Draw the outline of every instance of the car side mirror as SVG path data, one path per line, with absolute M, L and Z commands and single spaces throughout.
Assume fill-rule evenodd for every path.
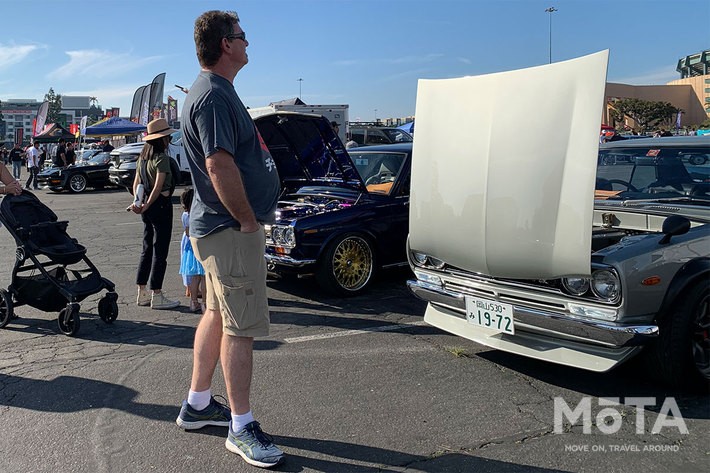
M 663 223 L 662 230 L 664 237 L 659 242 L 659 244 L 664 245 L 669 243 L 672 236 L 681 235 L 687 233 L 690 228 L 690 221 L 686 217 L 678 215 L 669 216 Z

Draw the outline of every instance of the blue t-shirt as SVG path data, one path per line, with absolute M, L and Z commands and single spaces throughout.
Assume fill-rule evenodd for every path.
M 195 195 L 190 213 L 190 236 L 199 238 L 226 227 L 239 227 L 239 225 L 219 199 L 209 178 L 206 168 L 205 158 L 214 154 L 220 149 L 232 155 L 236 165 L 240 171 L 248 200 L 258 221 L 262 223 L 273 223 L 280 189 L 280 181 L 274 162 L 253 121 L 238 96 L 232 84 L 225 78 L 210 72 L 202 71 L 190 89 L 182 109 L 183 145 L 191 169 Z

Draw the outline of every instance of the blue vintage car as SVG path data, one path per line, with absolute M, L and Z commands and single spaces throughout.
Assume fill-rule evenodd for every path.
M 370 285 L 378 269 L 407 264 L 406 247 L 412 143 L 376 146 L 346 150 L 326 119 L 321 116 L 281 112 L 256 118 L 255 123 L 277 166 L 283 187 L 276 214 L 276 224 L 267 226 L 266 256 L 270 271 L 279 274 L 315 275 L 317 281 L 327 291 L 341 295 L 352 295 L 362 292 Z

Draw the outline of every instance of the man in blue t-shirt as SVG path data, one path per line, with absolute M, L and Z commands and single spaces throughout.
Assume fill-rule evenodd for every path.
M 190 238 L 195 254 L 205 269 L 206 310 L 197 328 L 194 345 L 194 361 L 190 390 L 176 422 L 185 429 L 195 429 L 208 425 L 229 426 L 226 447 L 252 465 L 263 467 L 275 466 L 283 459 L 283 453 L 261 429 L 250 408 L 249 391 L 252 374 L 253 338 L 269 334 L 269 311 L 266 294 L 265 237 L 263 224 L 273 222 L 281 184 L 274 162 L 255 125 L 234 89 L 233 82 L 237 74 L 248 62 L 246 37 L 234 12 L 208 11 L 196 19 L 194 35 L 198 57 L 202 70 L 189 90 L 182 111 L 183 143 L 191 170 L 195 194 L 190 213 Z M 231 410 L 214 400 L 210 389 L 212 378 L 220 353 Z

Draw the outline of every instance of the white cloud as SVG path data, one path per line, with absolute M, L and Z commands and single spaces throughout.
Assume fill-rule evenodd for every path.
M 669 82 L 680 78 L 680 74 L 666 67 L 652 71 L 645 72 L 639 75 L 635 76 L 622 77 L 618 78 L 617 77 L 609 78 L 609 82 L 620 83 L 632 85 L 664 85 Z
M 425 55 L 421 56 L 405 56 L 393 59 L 386 61 L 395 64 L 411 64 L 428 63 L 440 58 L 444 56 L 443 54 L 435 53 Z
M 473 63 L 470 59 L 462 57 L 458 57 L 457 60 L 462 63 L 465 64 L 469 65 Z
M 79 51 L 67 51 L 66 53 L 70 58 L 69 62 L 49 73 L 47 77 L 50 79 L 67 79 L 75 77 L 88 78 L 102 78 L 111 77 L 144 67 L 148 64 L 161 60 L 161 56 L 154 56 L 142 58 L 134 57 L 127 53 L 123 53 L 117 54 L 106 51 L 96 50 L 81 50 Z
M 0 44 L 0 69 L 5 69 L 22 61 L 33 52 L 41 48 L 43 46 L 35 45 L 8 45 Z

